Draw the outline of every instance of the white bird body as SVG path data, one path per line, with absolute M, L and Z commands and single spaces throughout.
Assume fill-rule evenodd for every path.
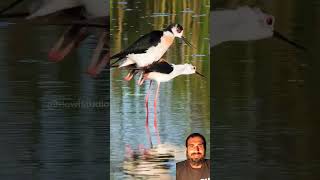
M 158 45 L 150 47 L 146 52 L 146 53 L 141 54 L 137 54 L 133 53 L 127 55 L 127 60 L 126 60 L 118 67 L 122 67 L 127 66 L 131 64 L 136 64 L 138 68 L 139 67 L 144 67 L 151 64 L 156 61 L 160 59 L 165 53 L 172 44 L 175 38 L 175 37 L 172 33 L 166 32 L 164 32 L 164 36 L 162 36 L 160 41 L 163 43 L 158 43 Z
M 178 65 L 172 64 L 173 71 L 168 74 L 159 72 L 151 72 L 147 73 L 145 78 L 147 79 L 154 80 L 158 82 L 166 82 L 171 80 L 176 77 L 180 75 L 185 75 L 192 74 L 196 73 L 196 67 L 190 64 L 180 64 Z
M 242 41 L 255 40 L 267 38 L 273 36 L 274 24 L 275 20 L 273 16 L 262 12 L 259 8 L 251 8 L 247 6 L 243 6 L 233 10 L 223 10 L 211 11 L 210 19 L 211 21 L 211 45 L 212 47 L 224 42 L 229 41 Z
M 139 68 L 138 69 L 142 72 L 138 81 L 138 85 L 142 85 L 145 80 L 151 80 L 150 82 L 149 91 L 146 96 L 145 101 L 145 103 L 147 111 L 147 118 L 148 116 L 148 100 L 150 89 L 153 80 L 157 82 L 157 87 L 154 100 L 154 123 L 155 127 L 157 126 L 156 119 L 156 109 L 157 99 L 159 92 L 161 82 L 167 82 L 180 75 L 197 74 L 204 77 L 203 75 L 196 71 L 196 67 L 191 64 L 181 64 L 177 65 L 173 64 L 170 64 L 163 59 L 160 59 L 160 60 L 153 63 L 145 67 Z

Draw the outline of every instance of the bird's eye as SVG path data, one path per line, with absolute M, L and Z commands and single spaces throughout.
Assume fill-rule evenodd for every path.
M 183 27 L 181 25 L 177 24 L 176 27 L 177 32 L 180 33 L 183 31 Z
M 273 23 L 273 18 L 269 17 L 265 19 L 267 20 L 266 21 L 267 25 L 272 25 Z
M 193 69 L 196 70 L 196 67 L 194 66 L 193 65 Z

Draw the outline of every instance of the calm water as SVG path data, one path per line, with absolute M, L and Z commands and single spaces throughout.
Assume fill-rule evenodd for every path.
M 317 72 L 319 68 L 319 59 L 318 46 L 320 38 L 319 33 L 320 5 L 318 1 L 303 2 L 297 0 L 293 1 L 246 1 L 251 5 L 257 5 L 276 17 L 275 29 L 308 48 L 307 52 L 300 51 L 274 38 L 265 39 L 254 42 L 229 42 L 212 48 L 212 74 L 214 82 L 213 127 L 213 154 L 214 164 L 213 168 L 214 172 L 213 177 L 217 179 L 276 179 L 289 180 L 319 179 L 319 171 L 320 163 L 318 138 L 316 137 L 319 124 L 316 108 L 319 103 L 318 95 L 319 87 Z M 240 4 L 235 1 L 218 1 L 215 5 L 219 7 L 232 8 Z
M 251 5 L 257 4 L 276 18 L 276 29 L 295 41 L 307 47 L 307 52 L 300 51 L 276 39 L 271 38 L 254 42 L 228 42 L 211 49 L 212 55 L 209 62 L 209 48 L 208 21 L 206 14 L 209 10 L 209 1 L 178 1 L 155 1 L 155 3 L 148 1 L 119 2 L 111 1 L 111 54 L 117 53 L 140 36 L 154 29 L 161 29 L 173 21 L 181 23 L 185 29 L 185 35 L 197 49 L 191 49 L 176 40 L 165 58 L 172 63 L 193 63 L 201 73 L 207 76 L 207 81 L 195 75 L 182 76 L 161 85 L 158 107 L 158 133 L 153 126 L 153 103 L 155 86 L 151 88 L 149 127 L 145 128 L 146 114 L 144 103 L 144 97 L 148 88 L 148 82 L 139 88 L 134 81 L 128 82 L 123 81 L 126 71 L 112 70 L 110 83 L 109 73 L 105 72 L 102 78 L 94 79 L 85 74 L 96 39 L 92 36 L 82 43 L 80 47 L 59 63 L 48 62 L 47 53 L 64 29 L 54 26 L 0 25 L 0 179 L 160 179 L 172 179 L 175 175 L 175 162 L 184 159 L 184 141 L 186 136 L 192 132 L 202 132 L 210 142 L 210 124 L 214 127 L 213 141 L 207 155 L 210 159 L 209 151 L 213 152 L 214 165 L 213 178 L 218 179 L 290 179 L 303 180 L 318 179 L 320 165 L 318 138 L 315 136 L 320 125 L 317 112 L 319 86 L 317 79 L 320 58 L 318 54 L 320 3 L 314 0 L 307 3 L 302 1 L 244 1 Z M 213 115 L 209 114 L 210 106 L 209 99 L 210 73 L 213 78 Z M 216 1 L 215 6 L 231 8 L 239 5 L 238 1 Z M 108 128 L 109 118 L 111 125 L 110 154 L 108 146 Z M 109 156 L 111 161 L 111 178 L 107 173 L 108 167 L 106 161 Z M 211 124 L 210 115 L 214 119 Z
M 107 165 L 106 161 L 109 155 L 107 139 L 109 115 L 109 77 L 107 73 L 100 79 L 90 78 L 85 72 L 97 39 L 92 36 L 82 43 L 80 47 L 69 55 L 61 63 L 53 63 L 48 61 L 48 52 L 63 31 L 63 27 L 49 26 L 12 25 L 0 27 L 0 148 L 0 179 L 78 179 L 107 179 Z
M 208 25 L 209 1 L 146 1 L 112 1 L 111 18 L 111 54 L 115 54 L 133 42 L 142 35 L 156 29 L 163 29 L 169 24 L 174 22 L 182 24 L 186 38 L 198 49 L 192 49 L 176 40 L 168 52 L 165 59 L 172 63 L 178 64 L 185 63 L 191 63 L 196 66 L 199 71 L 209 78 L 205 80 L 196 75 L 180 76 L 169 82 L 161 84 L 157 111 L 158 123 L 158 133 L 154 127 L 153 104 L 155 89 L 155 85 L 152 86 L 149 100 L 149 108 L 150 112 L 148 129 L 145 125 L 146 119 L 146 112 L 144 104 L 144 99 L 148 89 L 149 81 L 140 87 L 136 83 L 137 81 L 126 82 L 122 79 L 128 71 L 112 70 L 111 75 L 111 140 L 111 179 L 175 179 L 175 163 L 185 159 L 184 146 L 185 139 L 191 132 L 201 132 L 210 142 L 210 116 L 209 89 L 210 85 L 209 58 L 209 44 Z M 206 157 L 210 158 L 210 148 Z

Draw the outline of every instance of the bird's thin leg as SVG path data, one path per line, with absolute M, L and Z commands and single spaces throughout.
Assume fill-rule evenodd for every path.
M 148 117 L 149 112 L 148 105 L 148 100 L 149 96 L 152 83 L 152 80 L 150 80 L 150 83 L 148 91 L 146 96 L 145 99 L 146 114 L 146 127 L 148 127 L 148 119 L 149 115 Z
M 96 74 L 99 74 L 104 68 L 105 67 L 109 64 L 110 58 L 110 52 L 108 51 L 103 57 L 102 59 L 96 67 L 95 70 L 96 68 Z
M 124 79 L 126 81 L 130 81 L 133 77 L 135 73 L 135 72 L 134 68 L 132 71 L 131 69 L 129 73 L 127 73 L 129 74 L 125 76 Z
M 53 61 L 57 61 L 61 60 L 62 56 L 61 54 L 60 56 L 59 50 L 62 46 L 64 41 L 65 41 L 65 38 L 67 34 L 73 27 L 74 26 L 69 26 L 64 32 L 58 40 L 51 49 L 48 55 L 49 59 L 49 60 Z
M 107 52 L 105 54 L 101 59 L 99 63 L 96 66 L 96 70 L 98 75 L 103 69 L 107 68 L 108 70 L 110 67 L 110 53 L 108 43 L 105 42 L 109 42 L 109 37 L 107 32 L 103 32 L 104 38 L 105 36 L 104 41 L 104 48 Z
M 99 37 L 98 42 L 96 48 L 95 48 L 92 56 L 90 66 L 89 64 L 88 70 L 87 70 L 89 74 L 93 75 L 97 75 L 97 69 L 99 58 L 104 46 L 106 33 L 104 31 Z
M 138 81 L 138 85 L 141 86 L 143 83 L 145 79 L 144 80 L 144 75 L 145 75 L 142 71 L 141 73 Z
M 150 129 L 148 125 L 147 124 L 146 122 L 146 128 L 147 138 L 149 142 L 151 149 L 153 146 L 152 141 L 150 133 Z M 148 115 L 147 116 L 148 118 Z
M 158 82 L 157 89 L 156 88 L 156 93 L 154 103 L 154 124 L 155 132 L 157 136 L 158 145 L 159 144 L 161 144 L 160 139 L 159 132 L 157 126 L 157 109 L 156 111 L 157 104 L 157 100 L 159 95 L 160 83 L 161 82 Z
M 158 82 L 157 89 L 156 88 L 156 93 L 154 103 L 154 126 L 156 130 L 157 128 L 157 110 L 156 109 L 157 105 L 158 93 L 159 95 L 160 82 Z
M 61 37 L 60 37 L 51 50 L 56 51 L 61 47 L 64 41 L 65 37 L 69 30 L 70 31 L 72 27 L 73 26 L 71 26 L 67 28 Z
M 76 36 L 62 52 L 63 55 L 65 55 L 69 52 L 70 52 L 71 49 L 78 46 L 79 42 L 83 40 L 87 35 L 87 33 L 86 35 L 87 29 L 84 27 L 80 28 L 80 29 Z
M 87 35 L 87 29 L 84 27 L 74 27 L 76 26 L 72 27 L 65 33 L 62 36 L 51 50 L 50 49 L 49 55 L 49 59 L 52 61 L 61 61 L 72 49 L 78 45 L 80 41 L 84 39 Z M 66 37 L 73 29 L 77 29 L 78 32 L 76 34 L 68 45 L 60 51 L 59 50 L 64 42 Z

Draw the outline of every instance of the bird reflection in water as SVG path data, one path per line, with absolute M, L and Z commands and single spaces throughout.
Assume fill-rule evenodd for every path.
M 150 148 L 148 148 L 141 144 L 138 145 L 137 149 L 133 149 L 130 145 L 126 145 L 125 150 L 125 157 L 122 168 L 125 174 L 133 179 L 143 178 L 146 179 L 171 179 L 170 175 L 171 167 L 174 163 L 175 159 L 176 148 L 172 145 L 167 144 L 163 144 L 153 145 L 152 143 L 150 133 L 147 127 L 147 136 Z

